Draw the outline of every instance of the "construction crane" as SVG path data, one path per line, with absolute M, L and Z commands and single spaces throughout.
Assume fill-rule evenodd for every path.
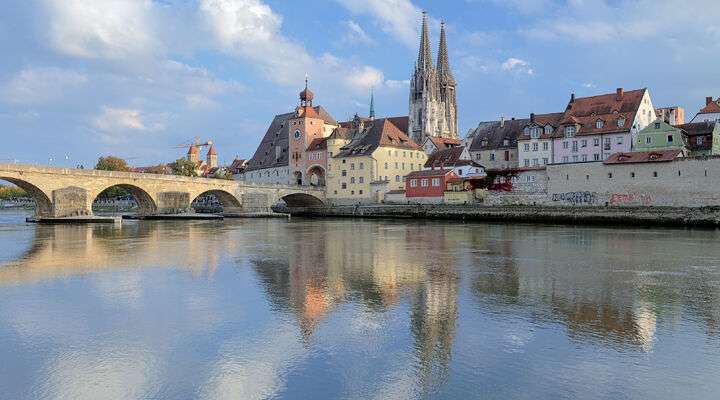
M 214 143 L 210 140 L 209 140 L 203 143 L 201 143 L 199 137 L 194 137 L 194 142 L 190 143 L 185 143 L 172 147 L 175 148 L 189 148 L 190 146 L 194 146 L 199 148 L 204 147 L 210 146 Z

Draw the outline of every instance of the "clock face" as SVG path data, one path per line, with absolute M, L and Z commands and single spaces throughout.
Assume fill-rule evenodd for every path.
M 298 140 L 301 138 L 301 132 L 298 130 L 297 129 L 294 133 L 294 137 L 297 141 Z

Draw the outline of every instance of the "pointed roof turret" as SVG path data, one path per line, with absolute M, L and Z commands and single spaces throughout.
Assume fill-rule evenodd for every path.
M 217 156 L 217 152 L 214 144 L 211 144 L 207 154 L 209 156 Z
M 308 88 L 308 76 L 306 73 L 305 80 L 305 87 L 303 91 L 301 91 L 299 95 L 301 102 L 302 105 L 312 105 L 312 101 L 314 97 L 314 95 L 312 91 Z
M 194 154 L 198 154 L 198 149 L 195 145 L 191 145 L 188 150 L 187 154 L 189 155 Z
M 423 10 L 423 16 L 421 32 L 420 45 L 417 64 L 417 69 L 421 69 L 428 70 L 432 68 L 432 55 L 430 47 L 428 28 L 428 20 L 427 13 Z
M 449 64 L 449 58 L 448 53 L 446 36 L 445 29 L 445 24 L 443 20 L 441 23 L 440 38 L 438 54 L 437 65 L 437 70 L 438 74 L 441 79 L 446 79 L 450 83 L 455 83 Z
M 370 104 L 369 115 L 368 115 L 371 120 L 374 120 L 375 116 L 374 103 L 374 91 L 371 87 L 371 95 Z

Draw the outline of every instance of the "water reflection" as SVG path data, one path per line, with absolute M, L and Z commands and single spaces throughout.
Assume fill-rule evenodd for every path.
M 32 237 L 19 256 L 0 257 L 0 332 L 0 355 L 20 368 L 0 367 L 0 386 L 19 399 L 24 390 L 15 380 L 33 388 L 31 398 L 96 398 L 100 387 L 113 397 L 294 398 L 480 398 L 478 382 L 492 388 L 496 398 L 514 397 L 526 390 L 534 390 L 538 397 L 569 397 L 597 385 L 642 388 L 667 378 L 667 373 L 651 374 L 670 358 L 684 369 L 672 372 L 696 380 L 720 371 L 717 338 L 720 309 L 720 250 L 712 245 L 719 238 L 715 231 L 638 230 L 385 221 L 290 221 L 252 221 L 179 223 L 142 222 L 111 226 L 33 226 Z M 689 345 L 703 361 L 704 373 L 693 372 L 680 351 Z M 615 368 L 641 365 L 636 381 L 622 380 Z M 589 354 L 602 355 L 595 366 L 605 370 L 589 379 Z M 547 365 L 565 369 L 564 381 L 557 383 Z M 515 376 L 531 366 L 540 371 L 531 377 Z M 699 394 L 710 393 L 717 385 L 696 385 Z M 640 362 L 634 355 L 649 357 Z

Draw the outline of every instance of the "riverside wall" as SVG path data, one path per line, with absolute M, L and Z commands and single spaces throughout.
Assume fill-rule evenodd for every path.
M 585 206 L 521 206 L 449 205 L 394 205 L 375 205 L 338 206 L 314 208 L 286 208 L 275 210 L 289 213 L 295 216 L 320 217 L 408 218 L 413 219 L 438 219 L 471 221 L 570 224 L 587 224 L 612 225 L 634 227 L 643 226 L 698 227 L 720 227 L 720 207 L 691 208 L 687 207 L 607 207 Z

